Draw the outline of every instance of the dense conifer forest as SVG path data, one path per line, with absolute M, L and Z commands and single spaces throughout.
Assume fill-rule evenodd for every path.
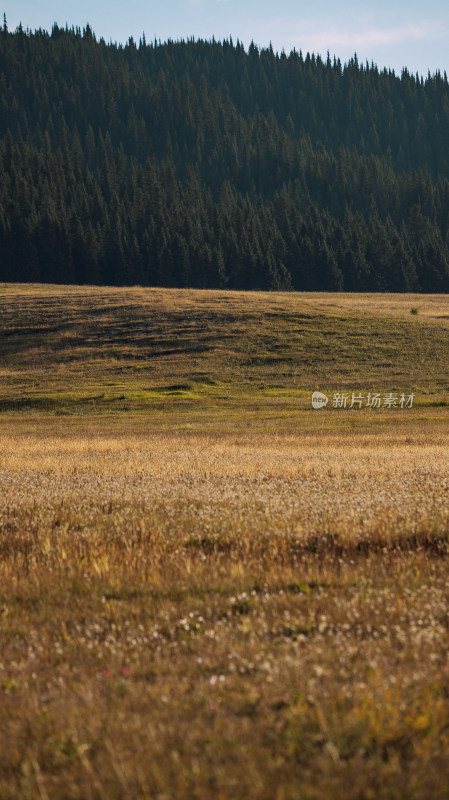
M 85 28 L 9 32 L 6 19 L 0 32 L 0 280 L 92 284 L 264 289 L 449 292 L 449 87 L 446 75 L 413 76 L 405 68 L 400 76 L 354 58 L 344 65 L 338 60 L 292 51 L 289 55 L 229 41 L 134 42 L 122 46 L 98 40 L 88 24 Z

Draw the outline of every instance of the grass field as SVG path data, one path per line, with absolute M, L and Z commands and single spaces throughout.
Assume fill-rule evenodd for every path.
M 449 797 L 449 372 L 449 299 L 444 296 L 276 294 L 0 285 L 0 798 L 204 800 L 436 799 Z M 314 391 L 349 394 L 414 393 L 413 408 L 311 408 Z

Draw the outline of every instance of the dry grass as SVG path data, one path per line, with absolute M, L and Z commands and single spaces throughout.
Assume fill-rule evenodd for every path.
M 148 289 L 105 289 L 78 287 L 0 287 L 0 375 L 1 385 L 0 408 L 7 411 L 33 410 L 71 414 L 128 411 L 196 411 L 204 421 L 217 425 L 217 412 L 229 410 L 234 423 L 240 406 L 246 416 L 256 403 L 285 413 L 288 419 L 310 405 L 310 392 L 320 387 L 324 391 L 382 391 L 415 389 L 420 404 L 448 403 L 449 385 L 447 370 L 449 347 L 448 302 L 445 296 L 371 295 L 311 295 Z M 421 307 L 418 316 L 410 314 L 411 307 Z
M 2 413 L 0 427 L 0 798 L 82 799 L 115 798 L 285 800 L 347 798 L 444 798 L 449 784 L 449 586 L 448 582 L 449 494 L 446 390 L 449 345 L 444 321 L 436 321 L 447 300 L 433 301 L 434 320 L 423 320 L 424 311 L 401 322 L 401 311 L 425 302 L 405 296 L 387 310 L 389 299 L 343 297 L 58 289 L 14 287 L 3 293 Z M 398 388 L 417 392 L 418 405 L 410 410 L 311 411 L 309 393 L 318 374 L 321 388 L 390 389 L 388 369 L 395 371 Z M 104 389 L 113 376 L 125 398 L 88 401 L 93 386 Z M 433 369 L 412 358 L 419 341 L 427 341 Z M 290 360 L 288 369 L 266 359 L 268 341 Z M 151 319 L 143 341 L 138 340 L 135 319 Z M 302 314 L 309 344 L 301 350 L 297 325 Z M 317 358 L 333 325 L 326 366 Z M 395 338 L 399 329 L 409 341 L 408 357 Z M 121 357 L 108 355 L 109 339 L 116 337 Z M 368 346 L 376 330 L 385 354 Z M 19 404 L 25 387 L 38 403 Z M 49 347 L 49 319 L 57 329 Z M 227 316 L 220 322 L 221 306 L 227 303 Z M 169 334 L 176 317 L 181 328 Z

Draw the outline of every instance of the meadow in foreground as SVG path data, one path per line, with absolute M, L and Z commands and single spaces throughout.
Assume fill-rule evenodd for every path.
M 46 315 L 82 304 L 76 290 L 12 287 L 2 300 L 6 322 L 3 330 L 0 489 L 0 798 L 285 798 L 442 798 L 449 794 L 449 583 L 447 577 L 449 529 L 449 488 L 445 367 L 449 354 L 445 314 L 403 321 L 409 352 L 393 346 L 399 308 L 356 308 L 356 298 L 314 297 L 315 316 L 308 324 L 309 347 L 301 351 L 294 333 L 310 299 L 288 295 L 286 312 L 274 294 L 243 299 L 222 293 L 185 293 L 184 297 L 140 291 L 135 314 L 148 302 L 158 323 L 147 314 L 150 339 L 162 325 L 164 302 L 175 314 L 188 300 L 198 315 L 210 314 L 209 334 L 196 337 L 202 355 L 194 356 L 173 337 L 162 354 L 133 342 L 130 358 L 107 355 L 97 333 L 87 356 L 82 313 L 76 324 L 80 351 L 64 344 L 64 333 L 53 331 L 52 351 L 29 329 L 51 327 Z M 418 404 L 412 409 L 311 410 L 309 392 L 315 388 L 364 390 L 377 384 L 378 389 L 416 390 Z M 217 298 L 235 305 L 226 354 L 213 324 Z M 101 312 L 92 323 L 92 298 L 101 306 L 101 289 L 85 293 L 85 325 L 101 326 Z M 266 338 L 284 361 L 270 361 L 260 339 Z M 106 384 L 121 381 L 121 400 L 107 394 Z M 368 347 L 365 336 L 380 339 L 382 358 Z M 312 358 L 324 345 L 331 370 Z M 23 304 L 15 325 L 8 305 Z M 321 331 L 339 329 L 336 342 Z

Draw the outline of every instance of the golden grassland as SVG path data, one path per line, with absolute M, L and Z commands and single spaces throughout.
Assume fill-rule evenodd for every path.
M 0 798 L 76 799 L 153 798 L 160 800 L 312 800 L 338 798 L 443 798 L 449 796 L 449 448 L 448 444 L 449 358 L 448 298 L 439 296 L 308 295 L 0 285 Z M 414 392 L 413 409 L 311 409 L 310 396 L 315 388 L 328 392 Z

